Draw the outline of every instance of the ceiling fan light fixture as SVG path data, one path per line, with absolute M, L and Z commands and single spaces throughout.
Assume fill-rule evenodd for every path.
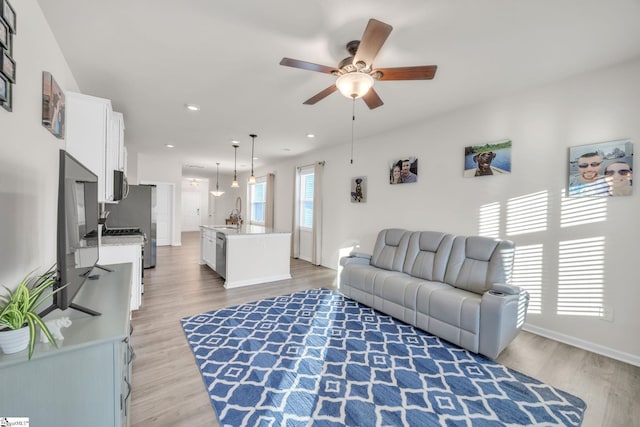
M 345 97 L 355 99 L 363 97 L 373 86 L 375 80 L 370 75 L 362 72 L 351 72 L 342 75 L 337 79 L 336 84 L 339 90 Z

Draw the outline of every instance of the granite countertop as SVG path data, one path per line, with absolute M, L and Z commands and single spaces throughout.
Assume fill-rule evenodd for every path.
M 272 234 L 290 234 L 289 232 L 285 232 L 279 231 L 269 228 L 263 226 L 243 224 L 239 228 L 234 225 L 202 225 L 200 229 L 207 229 L 223 233 L 229 237 L 236 235 L 249 235 Z

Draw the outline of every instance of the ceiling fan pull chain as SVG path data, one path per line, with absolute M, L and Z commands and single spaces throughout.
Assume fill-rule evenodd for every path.
M 356 98 L 354 96 L 352 106 L 352 127 L 351 156 L 350 163 L 353 164 L 353 158 L 354 138 L 354 134 L 355 114 L 355 102 Z

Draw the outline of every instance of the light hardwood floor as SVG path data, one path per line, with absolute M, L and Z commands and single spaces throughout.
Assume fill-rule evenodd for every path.
M 134 312 L 132 322 L 134 330 L 131 340 L 136 356 L 133 365 L 133 374 L 131 412 L 132 427 L 161 426 L 219 426 L 197 367 L 179 322 L 182 317 L 215 309 L 312 288 L 336 288 L 335 271 L 297 260 L 292 260 L 292 279 L 268 284 L 225 290 L 222 279 L 208 267 L 199 265 L 199 232 L 184 232 L 182 236 L 182 247 L 158 247 L 156 268 L 145 270 L 145 290 L 142 309 Z M 583 427 L 619 427 L 640 426 L 640 368 L 620 362 L 523 331 L 500 356 L 498 362 L 580 397 L 588 404 Z

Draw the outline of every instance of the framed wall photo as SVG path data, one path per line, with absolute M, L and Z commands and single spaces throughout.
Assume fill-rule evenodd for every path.
M 55 136 L 60 139 L 64 138 L 65 120 L 65 97 L 63 92 L 53 77 L 51 73 L 43 71 L 42 116 L 42 125 L 47 129 Z
M 390 184 L 396 184 L 413 183 L 417 182 L 418 170 L 418 161 L 417 157 L 411 156 L 390 161 L 389 178 Z
M 7 25 L 1 17 L 0 20 L 0 48 L 8 50 L 10 50 L 10 31 Z
M 0 106 L 6 110 L 10 112 L 13 110 L 13 86 L 12 84 L 7 82 L 6 87 L 6 100 L 4 101 L 0 101 Z
M 0 11 L 2 17 L 8 26 L 11 33 L 16 34 L 16 23 L 17 21 L 15 12 L 8 0 L 0 0 L 2 7 Z
M 8 88 L 10 84 L 9 83 L 1 74 L 0 76 L 0 102 L 3 102 L 8 100 Z
M 367 200 L 367 177 L 363 176 L 358 176 L 360 177 L 355 177 L 351 179 L 351 203 L 365 203 Z
M 613 141 L 577 146 L 569 148 L 569 168 L 568 196 L 573 197 L 593 197 L 626 196 L 632 195 L 633 170 L 633 143 L 629 140 L 618 140 Z
M 11 83 L 15 83 L 16 79 L 16 65 L 14 60 L 10 56 L 8 50 L 4 49 L 0 49 L 0 73 L 6 77 Z
M 511 156 L 512 140 L 503 140 L 479 145 L 465 147 L 465 156 L 464 177 L 474 177 L 507 174 L 511 173 Z

